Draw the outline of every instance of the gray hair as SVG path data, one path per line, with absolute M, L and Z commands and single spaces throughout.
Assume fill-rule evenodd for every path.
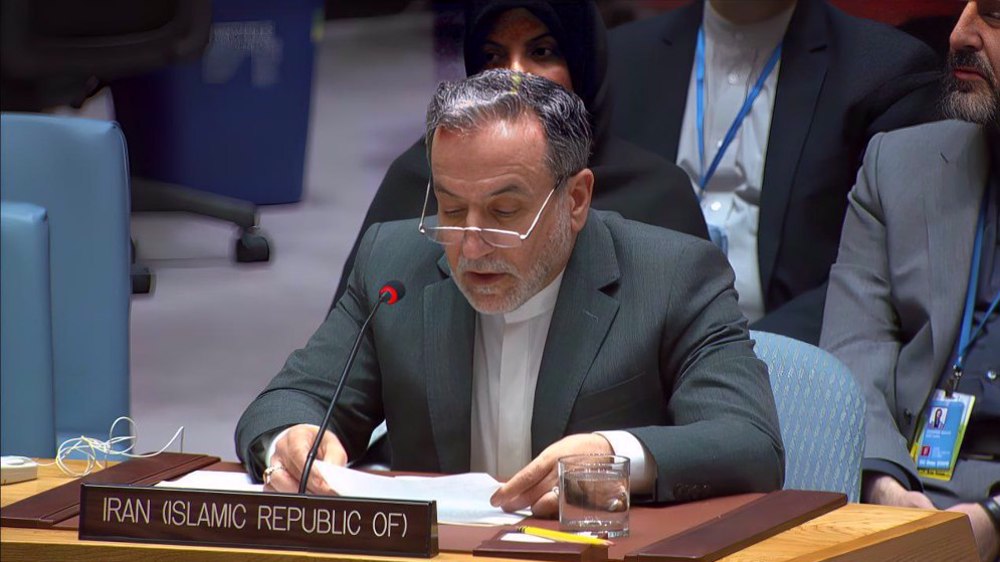
M 587 167 L 592 141 L 591 130 L 587 111 L 581 99 L 554 82 L 534 75 L 503 69 L 496 69 L 483 72 L 462 80 L 440 83 L 427 109 L 425 140 L 429 162 L 434 133 L 440 127 L 460 132 L 470 132 L 490 123 L 507 120 L 512 121 L 532 115 L 539 120 L 543 128 L 547 143 L 545 162 L 557 184 Z

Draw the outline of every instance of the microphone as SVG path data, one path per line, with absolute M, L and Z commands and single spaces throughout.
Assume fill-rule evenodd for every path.
M 393 280 L 388 282 L 379 289 L 379 297 L 368 316 L 363 323 L 355 341 L 337 386 L 305 462 L 298 492 L 305 495 L 308 479 L 322 439 L 331 420 L 335 405 L 343 389 L 351 368 L 354 362 L 363 337 L 370 322 L 382 304 L 393 305 L 405 296 L 405 287 L 401 282 Z

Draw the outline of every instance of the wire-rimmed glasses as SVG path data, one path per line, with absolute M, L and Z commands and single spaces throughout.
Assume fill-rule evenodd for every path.
M 450 245 L 461 244 L 467 232 L 473 232 L 479 235 L 484 242 L 495 248 L 513 248 L 521 246 L 526 239 L 530 236 L 553 194 L 564 181 L 559 180 L 547 196 L 527 231 L 523 234 L 512 230 L 485 228 L 474 226 L 431 226 L 425 225 L 426 212 L 431 188 L 431 181 L 428 182 L 421 218 L 417 229 L 434 242 L 444 245 Z

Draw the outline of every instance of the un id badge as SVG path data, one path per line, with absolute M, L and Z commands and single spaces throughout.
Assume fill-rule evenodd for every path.
M 919 475 L 924 477 L 946 481 L 951 479 L 960 449 L 971 414 L 975 396 L 954 392 L 949 397 L 944 390 L 936 390 L 918 427 L 917 438 L 911 447 L 911 455 L 916 463 Z

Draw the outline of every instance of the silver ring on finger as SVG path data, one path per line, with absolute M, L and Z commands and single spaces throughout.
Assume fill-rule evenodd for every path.
M 560 490 L 558 485 L 556 486 L 555 486 L 551 489 L 551 493 L 552 493 L 558 498 L 560 494 Z
M 269 466 L 264 470 L 263 475 L 263 481 L 265 485 L 271 484 L 269 483 L 274 473 L 278 471 L 285 470 L 284 466 L 280 463 L 276 463 L 273 465 Z

